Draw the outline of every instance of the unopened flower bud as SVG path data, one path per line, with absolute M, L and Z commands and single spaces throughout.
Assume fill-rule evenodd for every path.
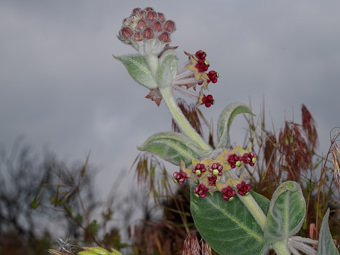
M 153 22 L 150 26 L 152 28 L 154 32 L 162 32 L 162 26 L 160 22 L 158 21 Z
M 121 38 L 123 39 L 127 39 L 131 38 L 131 37 L 134 33 L 132 29 L 129 27 L 124 27 L 120 30 L 120 34 L 119 32 Z
M 165 17 L 163 13 L 159 12 L 158 13 L 158 19 L 160 22 L 164 22 L 165 21 Z
M 171 42 L 171 38 L 169 33 L 168 32 L 164 32 L 160 35 L 159 35 L 158 39 L 163 42 L 166 43 L 167 43 Z
M 139 18 L 142 19 L 146 16 L 147 12 L 148 11 L 142 10 L 138 13 Z
M 148 27 L 144 29 L 142 33 L 142 37 L 145 39 L 152 39 L 154 38 L 154 34 L 153 30 L 149 27 Z
M 139 8 L 135 8 L 134 10 L 133 8 L 132 15 L 134 15 L 138 14 L 141 10 L 140 8 Z
M 171 20 L 167 20 L 163 25 L 163 29 L 168 32 L 171 33 L 175 31 L 176 29 L 175 22 Z
M 149 22 L 151 23 L 152 22 L 157 20 L 158 18 L 158 14 L 154 11 L 149 11 L 146 15 L 145 19 Z
M 146 26 L 147 28 L 147 23 L 143 20 L 139 20 L 137 23 L 136 30 L 143 30 Z
M 147 7 L 146 6 L 145 11 L 153 11 L 155 10 L 151 7 Z
M 139 42 L 137 41 L 142 41 L 143 39 L 140 32 L 136 32 L 138 33 L 135 33 L 133 38 L 135 42 L 136 41 Z
M 129 18 L 125 18 L 123 21 L 123 25 L 125 26 L 129 26 L 130 24 L 130 19 Z

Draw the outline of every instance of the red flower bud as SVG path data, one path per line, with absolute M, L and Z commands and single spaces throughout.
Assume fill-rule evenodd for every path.
M 154 11 L 151 11 L 147 12 L 145 19 L 150 23 L 157 20 L 158 18 L 158 14 Z
M 171 42 L 171 38 L 169 33 L 167 32 L 163 32 L 162 34 L 158 36 L 158 39 L 163 42 L 166 43 L 167 43 Z
M 148 11 L 142 10 L 138 13 L 139 18 L 142 19 L 146 16 L 147 12 Z
M 131 37 L 134 33 L 132 29 L 128 27 L 124 27 L 120 30 L 120 34 L 119 32 L 121 38 L 123 39 L 127 39 L 131 38 Z
M 139 20 L 137 23 L 136 30 L 142 30 L 147 27 L 147 23 L 143 20 Z
M 160 22 L 164 22 L 165 21 L 165 17 L 163 13 L 158 12 L 158 19 Z
M 142 37 L 145 39 L 152 39 L 154 38 L 154 34 L 153 30 L 149 27 L 148 27 L 144 29 L 142 33 Z
M 138 42 L 139 41 L 143 41 L 143 39 L 140 32 L 136 32 L 138 33 L 135 33 L 133 39 Z
M 133 8 L 132 15 L 134 15 L 138 14 L 141 10 L 140 8 L 139 8 L 135 8 L 134 10 Z
M 153 22 L 150 26 L 152 28 L 154 32 L 162 32 L 162 26 L 160 22 L 158 21 Z
M 163 29 L 168 32 L 171 33 L 175 31 L 176 29 L 175 22 L 171 20 L 167 20 L 163 25 Z

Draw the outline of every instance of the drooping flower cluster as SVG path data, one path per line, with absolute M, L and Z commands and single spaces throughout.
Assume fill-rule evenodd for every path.
M 216 191 L 220 191 L 224 200 L 231 201 L 236 194 L 243 196 L 247 195 L 252 187 L 245 182 L 243 174 L 239 177 L 233 170 L 235 168 L 241 169 L 243 165 L 248 164 L 253 167 L 256 161 L 256 157 L 253 152 L 245 151 L 240 147 L 236 147 L 234 150 L 230 151 L 226 149 L 214 159 L 208 158 L 202 160 L 192 159 L 192 168 L 186 168 L 184 162 L 181 162 L 180 171 L 173 174 L 174 180 L 176 183 L 183 184 L 186 179 L 192 179 L 197 184 L 194 190 L 195 195 L 202 198 L 206 197 L 208 193 L 212 193 Z
M 154 8 L 148 7 L 144 9 L 136 8 L 133 10 L 131 15 L 123 20 L 123 24 L 119 32 L 118 38 L 123 42 L 127 44 L 131 44 L 138 52 L 144 55 L 152 54 L 158 56 L 171 41 L 171 35 L 176 29 L 174 21 L 170 20 L 166 20 L 164 14 L 159 12 L 154 11 Z
M 219 73 L 213 70 L 207 72 L 210 66 L 210 62 L 206 59 L 207 53 L 201 50 L 200 50 L 195 53 L 196 54 L 184 53 L 188 56 L 189 60 L 181 69 L 179 69 L 177 74 L 173 81 L 173 87 L 178 90 L 197 99 L 197 105 L 205 105 L 207 108 L 214 104 L 214 99 L 212 95 L 205 95 L 202 90 L 208 90 L 209 83 L 217 83 L 219 77 Z M 192 90 L 196 90 L 197 85 L 200 86 L 202 85 L 198 96 L 184 89 L 194 88 Z

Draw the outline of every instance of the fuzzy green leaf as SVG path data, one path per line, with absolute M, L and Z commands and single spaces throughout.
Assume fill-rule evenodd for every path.
M 286 240 L 298 232 L 302 226 L 306 211 L 306 204 L 300 187 L 298 183 L 290 181 L 287 181 L 279 186 L 274 193 L 271 201 L 267 217 L 267 223 L 264 230 L 265 233 L 264 236 L 268 244 L 283 240 Z
M 149 152 L 155 154 L 159 156 L 163 159 L 175 165 L 180 165 L 180 161 L 183 160 L 186 165 L 190 165 L 193 158 L 200 158 L 200 154 L 201 150 L 188 138 L 182 134 L 178 133 L 159 133 L 149 137 L 146 141 L 142 146 L 138 147 L 139 150 Z
M 229 132 L 231 124 L 235 116 L 242 113 L 248 113 L 252 115 L 254 115 L 249 108 L 249 107 L 243 104 L 239 103 L 235 103 L 227 106 L 224 109 L 220 115 L 218 121 L 217 133 L 218 137 L 218 143 L 217 148 L 222 148 L 231 146 L 230 145 L 230 136 Z
M 132 78 L 140 84 L 150 89 L 153 89 L 157 88 L 157 83 L 154 78 L 152 74 L 152 72 L 148 63 L 145 56 L 141 55 L 132 54 L 130 55 L 116 56 L 112 56 L 122 62 L 127 69 Z
M 326 255 L 324 254 L 331 255 L 339 255 L 339 253 L 334 244 L 329 228 L 328 221 L 329 213 L 329 209 L 328 209 L 323 219 L 322 225 L 321 225 L 319 241 L 318 250 L 318 255 Z
M 157 71 L 157 81 L 160 87 L 166 87 L 171 86 L 173 79 L 176 75 L 177 71 L 177 57 L 175 52 L 171 50 L 167 50 L 169 51 L 164 52 L 159 60 L 159 65 Z
M 236 197 L 231 201 L 225 201 L 222 197 L 221 192 L 214 192 L 213 195 L 208 194 L 205 198 L 197 198 L 193 193 L 194 185 L 191 183 L 191 194 L 190 203 L 192 215 L 196 226 L 199 232 L 203 237 L 215 251 L 222 255 L 232 255 L 239 254 L 246 255 L 265 254 L 268 249 L 265 243 L 262 230 L 253 217 L 241 201 Z M 265 213 L 267 212 L 269 205 L 269 200 L 262 196 L 252 191 L 251 193 L 256 201 Z

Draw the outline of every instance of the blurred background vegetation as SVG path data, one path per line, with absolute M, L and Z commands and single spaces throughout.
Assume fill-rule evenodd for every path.
M 56 158 L 53 153 L 47 152 L 43 155 L 38 155 L 22 139 L 18 139 L 10 149 L 2 150 L 0 156 L 0 254 L 12 255 L 21 254 L 31 255 L 46 254 L 49 249 L 54 249 L 62 254 L 76 254 L 80 247 L 93 245 L 120 250 L 124 254 L 193 254 L 214 254 L 206 243 L 201 239 L 194 226 L 189 207 L 189 189 L 187 185 L 176 186 L 172 182 L 173 167 L 167 167 L 153 155 L 140 153 L 133 164 L 133 168 L 136 172 L 135 182 L 139 184 L 122 193 L 117 190 L 104 199 L 96 195 L 94 184 L 96 168 L 89 163 L 90 156 L 77 163 L 67 164 Z M 244 141 L 243 148 L 251 147 L 258 157 L 258 162 L 254 168 L 245 168 L 252 189 L 270 199 L 277 186 L 284 181 L 291 180 L 300 183 L 307 203 L 308 213 L 300 235 L 317 239 L 322 217 L 329 206 L 331 210 L 330 227 L 335 243 L 340 244 L 339 203 L 338 168 L 340 155 L 338 145 L 339 131 L 334 129 L 331 134 L 329 151 L 322 155 L 317 153 L 318 137 L 315 120 L 304 104 L 301 108 L 301 122 L 286 121 L 278 131 L 273 128 L 267 129 L 264 114 L 258 118 L 245 116 L 248 126 Z M 210 144 L 214 147 L 214 135 L 203 115 L 198 109 L 180 100 L 178 104 L 195 129 L 203 136 L 205 131 Z M 139 221 L 131 221 L 133 214 L 139 210 L 141 216 Z M 111 181 L 116 187 L 121 180 L 119 176 Z M 174 132 L 178 132 L 177 126 L 173 123 Z M 125 228 L 117 227 L 116 220 Z M 116 218 L 117 212 L 124 217 Z

